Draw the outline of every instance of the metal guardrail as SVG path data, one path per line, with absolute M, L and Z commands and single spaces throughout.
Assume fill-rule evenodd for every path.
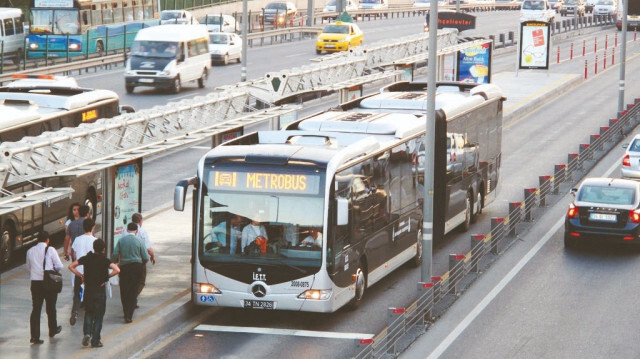
M 536 214 L 536 207 L 543 211 L 552 199 L 559 200 L 566 192 L 562 185 L 568 184 L 572 187 L 621 139 L 640 124 L 640 99 L 635 99 L 634 104 L 628 105 L 626 110 L 619 114 L 618 118 L 610 120 L 607 126 L 601 126 L 598 134 L 591 135 L 589 143 L 579 145 L 578 152 L 567 154 L 567 163 L 554 166 L 553 175 L 538 176 L 539 187 L 524 188 L 522 202 L 508 202 L 508 213 L 506 217 L 491 217 L 491 232 L 484 234 L 470 234 L 470 251 L 463 254 L 449 254 L 449 271 L 427 283 L 418 282 L 418 298 L 406 308 L 389 307 L 387 311 L 387 326 L 372 339 L 355 339 L 353 357 L 359 359 L 396 357 L 430 327 L 437 319 L 459 296 L 500 254 L 504 252 L 515 242 L 521 225 L 532 223 Z

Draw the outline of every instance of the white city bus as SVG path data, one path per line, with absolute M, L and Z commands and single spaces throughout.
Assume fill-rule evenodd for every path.
M 183 211 L 188 184 L 194 184 L 192 299 L 196 305 L 320 312 L 332 312 L 349 303 L 355 307 L 361 302 L 366 289 L 406 262 L 421 263 L 422 189 L 421 161 L 426 111 L 417 110 L 426 97 L 425 84 L 401 84 L 386 88 L 382 93 L 294 122 L 282 131 L 255 132 L 225 143 L 213 149 L 199 161 L 196 177 L 180 181 L 174 192 L 174 209 Z M 459 223 L 464 229 L 471 219 L 471 206 L 476 197 L 481 202 L 495 191 L 500 160 L 503 97 L 494 85 L 447 84 L 437 96 L 438 116 L 461 142 L 455 159 L 440 162 L 446 169 L 447 177 L 460 183 L 448 189 L 451 218 L 464 218 Z M 387 97 L 394 92 L 399 96 L 395 100 Z M 462 182 L 469 184 L 469 188 L 459 189 Z
M 74 78 L 48 75 L 15 75 L 16 81 L 0 88 L 0 116 L 3 120 L 0 124 L 0 142 L 16 142 L 27 136 L 37 136 L 46 131 L 56 131 L 64 127 L 76 127 L 83 123 L 93 122 L 100 118 L 109 118 L 118 115 L 125 106 L 119 107 L 119 96 L 113 91 L 78 87 Z M 8 199 L 45 188 L 73 188 L 73 194 L 55 201 L 49 201 L 0 215 L 0 268 L 5 268 L 11 261 L 17 252 L 35 243 L 39 233 L 44 230 L 52 234 L 58 233 L 64 230 L 64 225 L 70 204 L 76 202 L 89 205 L 95 209 L 99 208 L 102 179 L 100 173 L 80 177 L 70 176 L 58 176 L 19 180 L 8 184 L 1 184 L 0 198 Z M 131 107 L 126 106 L 128 112 L 134 111 Z

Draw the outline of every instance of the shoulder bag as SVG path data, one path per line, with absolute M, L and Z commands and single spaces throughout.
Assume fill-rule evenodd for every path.
M 47 246 L 45 250 L 45 254 L 43 262 L 43 269 L 44 273 L 43 280 L 43 285 L 45 290 L 60 293 L 62 289 L 63 282 L 61 273 L 54 270 L 56 269 L 50 270 L 45 270 L 46 256 L 48 250 L 50 246 Z

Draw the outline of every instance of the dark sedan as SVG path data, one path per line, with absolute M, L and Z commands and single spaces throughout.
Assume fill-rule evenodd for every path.
M 572 247 L 579 243 L 589 240 L 614 243 L 631 243 L 636 244 L 640 243 L 640 182 L 623 179 L 601 178 L 586 178 L 578 189 L 573 189 L 574 199 L 570 205 L 566 215 L 564 241 L 566 247 Z

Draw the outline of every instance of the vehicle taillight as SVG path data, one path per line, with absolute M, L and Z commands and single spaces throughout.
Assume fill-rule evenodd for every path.
M 640 223 L 640 213 L 638 210 L 634 210 L 629 212 L 629 218 L 631 223 Z
M 570 218 L 577 218 L 578 214 L 578 209 L 573 203 L 569 205 L 569 208 L 567 213 L 567 217 Z
M 624 156 L 622 160 L 622 166 L 626 167 L 630 167 L 630 157 L 628 154 Z

